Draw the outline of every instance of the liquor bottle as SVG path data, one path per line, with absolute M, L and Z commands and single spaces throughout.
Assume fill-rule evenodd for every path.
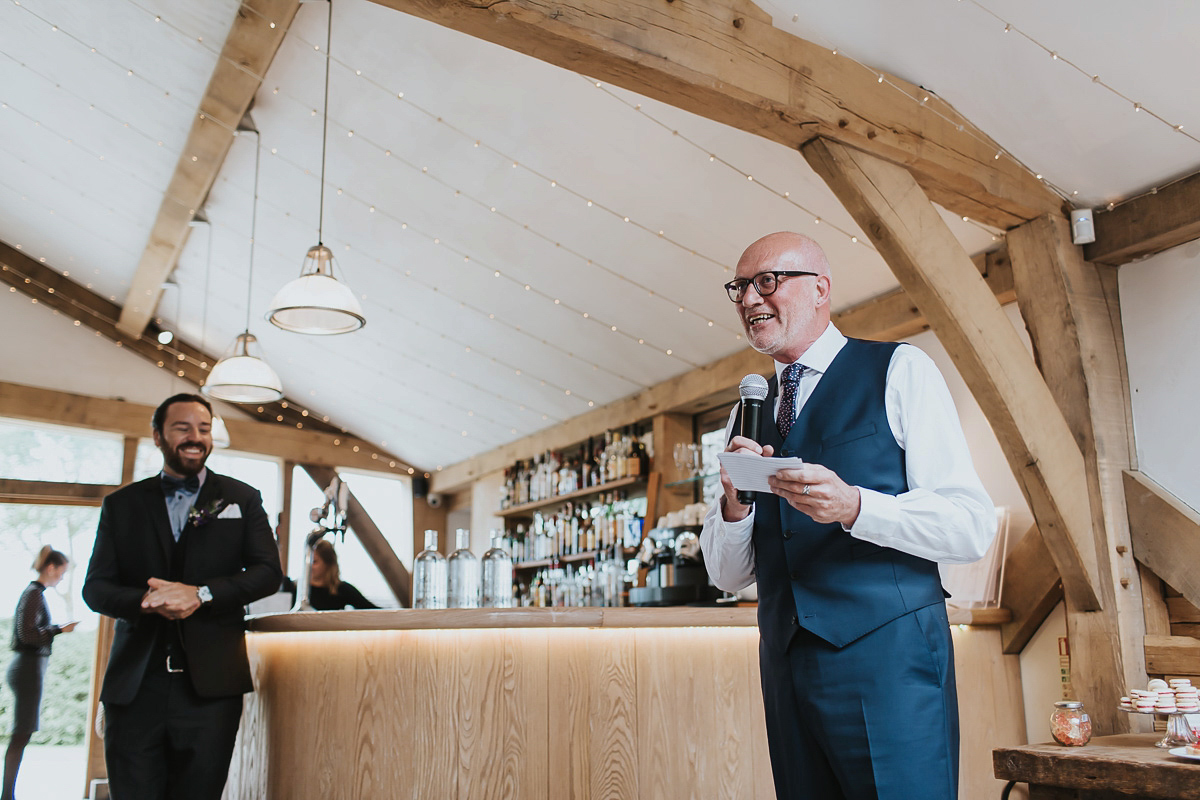
M 480 603 L 480 585 L 481 579 L 479 559 L 469 550 L 470 534 L 468 529 L 456 529 L 456 549 L 447 560 L 449 577 L 448 582 L 448 608 L 478 608 Z
M 482 562 L 482 603 L 483 607 L 502 608 L 509 608 L 513 606 L 513 582 L 514 572 L 512 559 L 503 545 L 502 535 L 497 531 L 491 531 L 491 548 L 485 552 Z
M 436 530 L 425 530 L 425 549 L 420 552 L 414 562 L 414 583 L 413 609 L 446 609 L 448 584 L 446 559 L 438 550 L 438 534 Z

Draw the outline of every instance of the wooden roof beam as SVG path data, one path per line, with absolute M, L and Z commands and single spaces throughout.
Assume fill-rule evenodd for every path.
M 922 309 L 988 419 L 1024 493 L 1063 580 L 1065 596 L 1079 608 L 1097 610 L 1102 606 L 1086 474 L 1082 454 L 1037 367 L 1005 314 L 938 213 L 907 171 L 876 157 L 821 139 L 806 145 L 803 153 L 873 242 L 913 301 Z
M 145 248 L 121 310 L 118 327 L 126 336 L 136 336 L 143 332 L 153 316 L 162 292 L 161 284 L 171 275 L 190 232 L 189 223 L 201 208 L 226 158 L 238 125 L 248 109 L 299 7 L 299 0 L 243 0 L 200 104 L 174 173 L 167 187 Z
M 113 341 L 116 346 L 136 354 L 198 388 L 203 385 L 217 358 L 190 345 L 178 336 L 165 346 L 157 341 L 158 328 L 152 324 L 137 336 L 124 335 L 116 326 L 121 307 L 99 296 L 51 268 L 0 241 L 0 283 L 6 283 L 38 303 L 44 305 Z M 328 441 L 346 442 L 352 453 L 355 446 L 370 461 L 357 464 L 363 468 L 407 474 L 411 465 L 393 455 L 325 421 L 285 398 L 278 402 L 253 406 L 239 406 L 245 413 L 261 418 L 267 427 L 245 429 L 243 440 L 236 443 L 239 449 L 250 449 L 249 445 L 271 447 L 271 438 L 292 433 L 317 432 L 329 434 Z M 240 421 L 228 420 L 231 436 Z M 146 435 L 145 427 L 137 427 L 131 435 Z M 294 460 L 307 460 L 301 455 L 293 455 Z M 342 460 L 341 466 L 354 466 L 347 461 Z
M 1200 606 L 1200 575 L 1195 567 L 1200 561 L 1200 513 L 1184 503 L 1142 472 L 1126 470 L 1123 476 L 1125 495 L 1134 557 L 1180 593 L 1186 601 L 1195 606 Z
M 115 399 L 102 398 L 0 381 L 0 417 L 43 422 L 122 434 L 128 437 L 148 438 L 151 434 L 150 422 L 155 406 Z M 230 433 L 233 449 L 322 466 L 348 467 L 407 475 L 407 466 L 398 462 L 394 468 L 388 466 L 390 456 L 372 447 L 370 443 L 349 434 L 298 429 L 274 423 L 227 417 L 225 421 Z
M 566 447 L 592 436 L 664 413 L 693 413 L 737 401 L 736 388 L 742 377 L 751 372 L 772 373 L 771 359 L 747 348 L 710 364 L 669 379 L 632 395 L 436 472 L 431 479 L 431 491 L 441 494 L 454 492 L 474 479 L 546 450 Z M 831 315 L 833 322 L 846 335 L 859 338 L 890 341 L 909 337 L 930 329 L 929 323 L 901 287 Z M 971 259 L 1000 304 L 1015 302 L 1012 273 L 1006 247 L 975 256 Z
M 1083 247 L 1084 256 L 1087 261 L 1115 266 L 1155 254 L 1200 237 L 1200 173 L 1196 173 L 1155 191 L 1121 204 L 1110 211 L 1096 212 L 1094 220 L 1096 241 Z
M 819 136 L 859 148 L 911 170 L 929 197 L 948 209 L 1002 229 L 1061 208 L 1062 201 L 1031 173 L 937 96 L 890 74 L 880 83 L 881 72 L 773 27 L 769 16 L 747 0 L 692 0 L 672 3 L 659 0 L 508 0 L 496 3 L 477 0 L 373 0 L 378 3 L 632 91 L 795 148 Z

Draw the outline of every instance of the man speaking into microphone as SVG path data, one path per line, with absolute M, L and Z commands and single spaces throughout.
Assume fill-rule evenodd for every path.
M 831 273 L 825 254 L 813 239 L 794 233 L 774 233 L 755 242 L 741 255 L 734 279 L 725 285 L 753 348 L 775 359 L 757 441 L 741 434 L 741 406 L 734 409 L 727 429 L 728 451 L 801 458 L 803 466 L 778 471 L 749 504 L 722 469 L 723 493 L 708 511 L 700 539 L 712 583 L 728 592 L 758 582 L 761 678 L 774 783 L 778 800 L 937 800 L 957 798 L 958 722 L 952 644 L 937 563 L 966 563 L 982 557 L 994 536 L 995 511 L 975 472 L 949 391 L 933 362 L 915 346 L 848 339 L 830 323 Z

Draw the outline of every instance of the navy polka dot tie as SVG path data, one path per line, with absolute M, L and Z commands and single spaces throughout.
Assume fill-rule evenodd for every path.
M 782 389 L 777 420 L 777 427 L 782 439 L 786 440 L 791 429 L 796 415 L 796 403 L 798 386 L 801 378 L 806 373 L 806 367 L 797 363 L 787 366 L 782 372 Z

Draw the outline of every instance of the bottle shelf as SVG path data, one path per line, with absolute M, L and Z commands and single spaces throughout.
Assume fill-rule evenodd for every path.
M 612 548 L 607 548 L 603 551 L 593 550 L 558 556 L 557 560 L 561 564 L 583 562 L 597 558 L 601 552 L 610 553 Z M 514 563 L 514 569 L 521 570 L 548 568 L 554 565 L 554 558 L 541 559 Z M 622 555 L 629 556 L 636 554 L 637 549 L 625 547 Z
M 556 495 L 552 497 L 503 509 L 497 512 L 497 516 L 504 518 L 516 518 L 529 516 L 532 512 L 540 509 L 557 505 L 576 499 L 590 497 L 614 490 L 645 483 L 641 477 L 627 477 L 568 493 Z

